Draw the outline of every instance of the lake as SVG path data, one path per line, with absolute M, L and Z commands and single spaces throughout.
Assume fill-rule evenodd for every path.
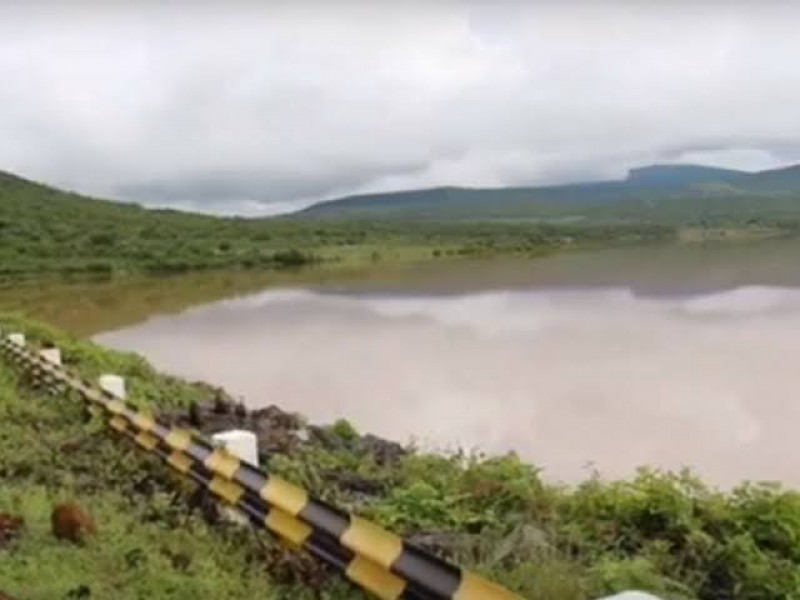
M 345 416 L 360 430 L 434 449 L 477 448 L 492 453 L 515 451 L 543 468 L 548 478 L 570 482 L 585 478 L 596 468 L 605 477 L 627 477 L 642 463 L 673 469 L 689 466 L 711 481 L 726 487 L 743 479 L 774 480 L 800 485 L 800 465 L 794 439 L 800 416 L 800 379 L 793 361 L 800 351 L 800 242 L 768 241 L 748 244 L 660 246 L 567 253 L 547 258 L 460 262 L 332 274 L 324 271 L 295 274 L 203 274 L 180 278 L 92 284 L 82 283 L 25 287 L 0 293 L 0 305 L 12 305 L 24 293 L 30 311 L 112 347 L 140 352 L 161 370 L 222 385 L 253 408 L 274 403 L 324 423 Z

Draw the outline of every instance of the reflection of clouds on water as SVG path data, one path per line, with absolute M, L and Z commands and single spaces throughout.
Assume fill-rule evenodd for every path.
M 784 309 L 790 312 L 796 309 L 800 304 L 800 290 L 752 286 L 690 299 L 683 303 L 683 309 L 690 313 L 726 316 L 755 315 L 767 312 L 774 312 L 780 309 Z
M 192 310 L 179 317 L 160 318 L 131 329 L 99 336 L 103 343 L 144 353 L 158 366 L 186 376 L 216 382 L 245 397 L 252 406 L 275 403 L 307 414 L 315 422 L 346 416 L 363 429 L 397 439 L 415 438 L 432 447 L 477 446 L 494 453 L 513 449 L 545 468 L 553 478 L 575 479 L 584 475 L 583 466 L 590 462 L 610 476 L 626 475 L 644 462 L 674 468 L 691 464 L 724 485 L 742 478 L 774 478 L 800 484 L 800 464 L 793 441 L 800 414 L 800 381 L 791 362 L 800 349 L 800 290 L 754 287 L 688 298 L 639 298 L 624 288 L 583 291 L 496 292 L 446 297 L 333 296 L 304 291 L 273 291 Z

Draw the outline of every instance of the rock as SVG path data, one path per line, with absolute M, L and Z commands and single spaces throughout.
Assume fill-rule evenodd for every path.
M 231 408 L 233 403 L 232 399 L 221 389 L 216 389 L 214 393 L 213 406 L 212 410 L 215 414 L 222 415 L 226 415 L 232 412 Z
M 373 435 L 367 434 L 360 438 L 358 445 L 360 450 L 373 456 L 376 463 L 382 466 L 392 464 L 409 453 L 403 446 L 396 442 L 388 441 Z
M 249 414 L 248 423 L 250 428 L 257 436 L 260 450 L 269 453 L 292 453 L 300 445 L 300 439 L 295 435 L 295 431 L 300 421 L 298 417 L 282 411 L 276 407 L 273 406 L 257 410 Z
M 251 420 L 255 422 L 269 422 L 271 427 L 285 429 L 293 431 L 299 429 L 302 425 L 301 419 L 295 414 L 289 413 L 274 405 L 272 405 L 265 408 L 256 410 L 250 413 Z
M 345 449 L 346 445 L 342 439 L 334 433 L 325 428 L 316 426 L 309 426 L 307 429 L 312 443 L 316 443 L 328 450 L 340 450 Z
M 188 426 L 207 435 L 235 429 L 251 430 L 257 437 L 260 451 L 267 455 L 272 453 L 291 454 L 304 444 L 315 444 L 331 451 L 355 450 L 373 456 L 377 464 L 383 466 L 393 463 L 409 452 L 401 445 L 372 435 L 356 436 L 351 440 L 345 439 L 330 427 L 306 426 L 303 418 L 297 414 L 288 412 L 274 405 L 250 411 L 241 403 L 236 403 L 223 389 L 197 384 L 209 393 L 209 399 L 202 402 L 191 402 L 187 408 L 160 415 L 168 422 L 184 427 Z
M 90 515 L 79 505 L 73 502 L 68 502 L 57 505 L 54 509 L 51 515 L 51 519 L 52 531 L 56 538 L 70 541 L 74 543 L 80 543 L 84 541 L 87 536 L 96 535 L 96 526 L 94 521 Z
M 281 429 L 258 431 L 257 436 L 259 449 L 267 453 L 276 453 L 289 454 L 297 448 L 299 442 L 289 431 Z
M 244 426 L 244 419 L 235 412 L 228 414 L 219 414 L 212 412 L 207 412 L 203 418 L 203 425 L 201 429 L 205 433 L 217 433 L 223 431 L 234 429 L 242 429 Z
M 0 549 L 19 537 L 21 531 L 24 526 L 24 519 L 19 516 L 12 515 L 8 513 L 0 513 Z

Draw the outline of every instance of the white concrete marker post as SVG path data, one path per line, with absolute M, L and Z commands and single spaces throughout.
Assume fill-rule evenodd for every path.
M 126 399 L 126 387 L 124 378 L 114 374 L 103 374 L 98 379 L 98 384 L 103 390 L 122 400 Z
M 224 448 L 229 452 L 242 460 L 256 467 L 259 467 L 258 448 L 257 436 L 252 432 L 245 430 L 230 430 L 211 435 L 212 442 L 216 445 Z M 220 503 L 223 515 L 230 521 L 243 525 L 247 525 L 249 521 L 248 517 L 239 510 Z
M 216 445 L 224 448 L 244 461 L 257 467 L 259 463 L 257 438 L 253 432 L 242 430 L 231 430 L 212 435 L 212 442 Z M 105 391 L 122 400 L 127 399 L 126 388 L 124 377 L 113 374 L 104 374 L 98 380 L 98 384 Z M 222 512 L 230 521 L 245 525 L 249 523 L 249 519 L 240 511 L 232 507 L 224 506 Z
M 46 348 L 39 351 L 39 355 L 47 362 L 55 366 L 61 366 L 62 362 L 61 351 L 55 347 Z M 58 393 L 59 387 L 57 383 L 48 377 L 45 377 L 44 380 L 49 392 L 54 395 Z
M 245 430 L 230 430 L 211 435 L 212 441 L 217 445 L 221 446 L 242 460 L 249 463 L 255 467 L 259 467 L 258 448 L 257 436 L 252 432 Z
M 40 350 L 40 356 L 50 363 L 57 366 L 61 366 L 62 364 L 61 351 L 57 348 L 49 348 Z

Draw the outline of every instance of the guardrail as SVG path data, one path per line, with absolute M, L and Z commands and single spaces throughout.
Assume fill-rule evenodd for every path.
M 111 429 L 132 440 L 141 448 L 160 457 L 173 469 L 208 489 L 221 500 L 244 513 L 253 525 L 264 528 L 293 545 L 303 549 L 336 569 L 361 588 L 384 600 L 522 600 L 519 596 L 481 577 L 439 558 L 368 521 L 348 513 L 312 496 L 305 490 L 250 464 L 192 431 L 163 423 L 151 411 L 143 410 L 84 379 L 48 358 L 50 350 L 29 351 L 21 334 L 12 334 L 0 340 L 0 354 L 55 391 L 60 389 L 77 392 L 95 414 L 107 416 Z

